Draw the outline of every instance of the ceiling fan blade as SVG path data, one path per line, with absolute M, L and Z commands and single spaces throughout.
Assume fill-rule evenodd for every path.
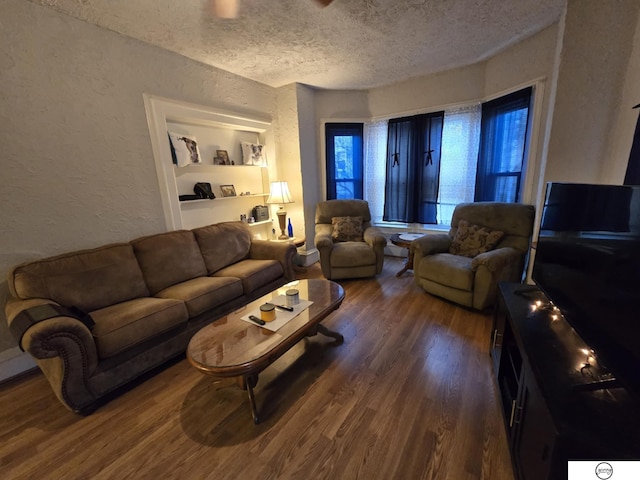
M 231 19 L 236 18 L 238 14 L 239 0 L 209 0 L 209 8 L 217 17 L 222 18 Z

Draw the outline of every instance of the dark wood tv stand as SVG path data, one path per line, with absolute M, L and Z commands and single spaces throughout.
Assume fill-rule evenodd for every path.
M 495 309 L 490 351 L 515 474 L 517 479 L 563 479 L 567 477 L 568 460 L 601 460 L 640 459 L 640 402 L 617 383 L 611 373 L 598 363 L 590 349 L 560 314 L 554 319 L 555 312 L 551 307 L 532 311 L 534 300 L 549 302 L 535 286 L 512 283 L 500 283 L 498 302 Z

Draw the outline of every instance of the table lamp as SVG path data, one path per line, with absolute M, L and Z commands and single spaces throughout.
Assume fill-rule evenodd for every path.
M 277 204 L 281 205 L 279 209 L 276 213 L 278 217 L 279 225 L 281 230 L 281 234 L 277 239 L 284 240 L 289 238 L 285 231 L 286 229 L 286 212 L 284 209 L 284 204 L 293 203 L 293 202 L 287 181 L 275 181 L 271 183 L 270 193 L 266 203 L 271 204 Z

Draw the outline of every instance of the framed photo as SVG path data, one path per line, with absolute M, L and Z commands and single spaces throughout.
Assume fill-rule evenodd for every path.
M 215 164 L 225 165 L 229 165 L 231 164 L 229 158 L 228 152 L 225 150 L 216 150 L 216 157 L 219 158 L 222 163 L 217 163 Z
M 235 189 L 233 185 L 221 185 L 220 188 L 221 188 L 221 192 L 223 197 L 235 197 L 236 193 Z

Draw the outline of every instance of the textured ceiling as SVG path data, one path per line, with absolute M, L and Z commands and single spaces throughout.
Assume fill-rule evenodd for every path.
M 312 0 L 240 0 L 239 18 L 230 20 L 220 19 L 211 13 L 208 0 L 30 0 L 69 15 L 262 83 L 276 87 L 295 82 L 328 89 L 360 89 L 389 84 L 409 78 L 445 70 L 477 62 L 545 28 L 560 18 L 566 0 L 335 0 L 329 7 L 321 8 Z

